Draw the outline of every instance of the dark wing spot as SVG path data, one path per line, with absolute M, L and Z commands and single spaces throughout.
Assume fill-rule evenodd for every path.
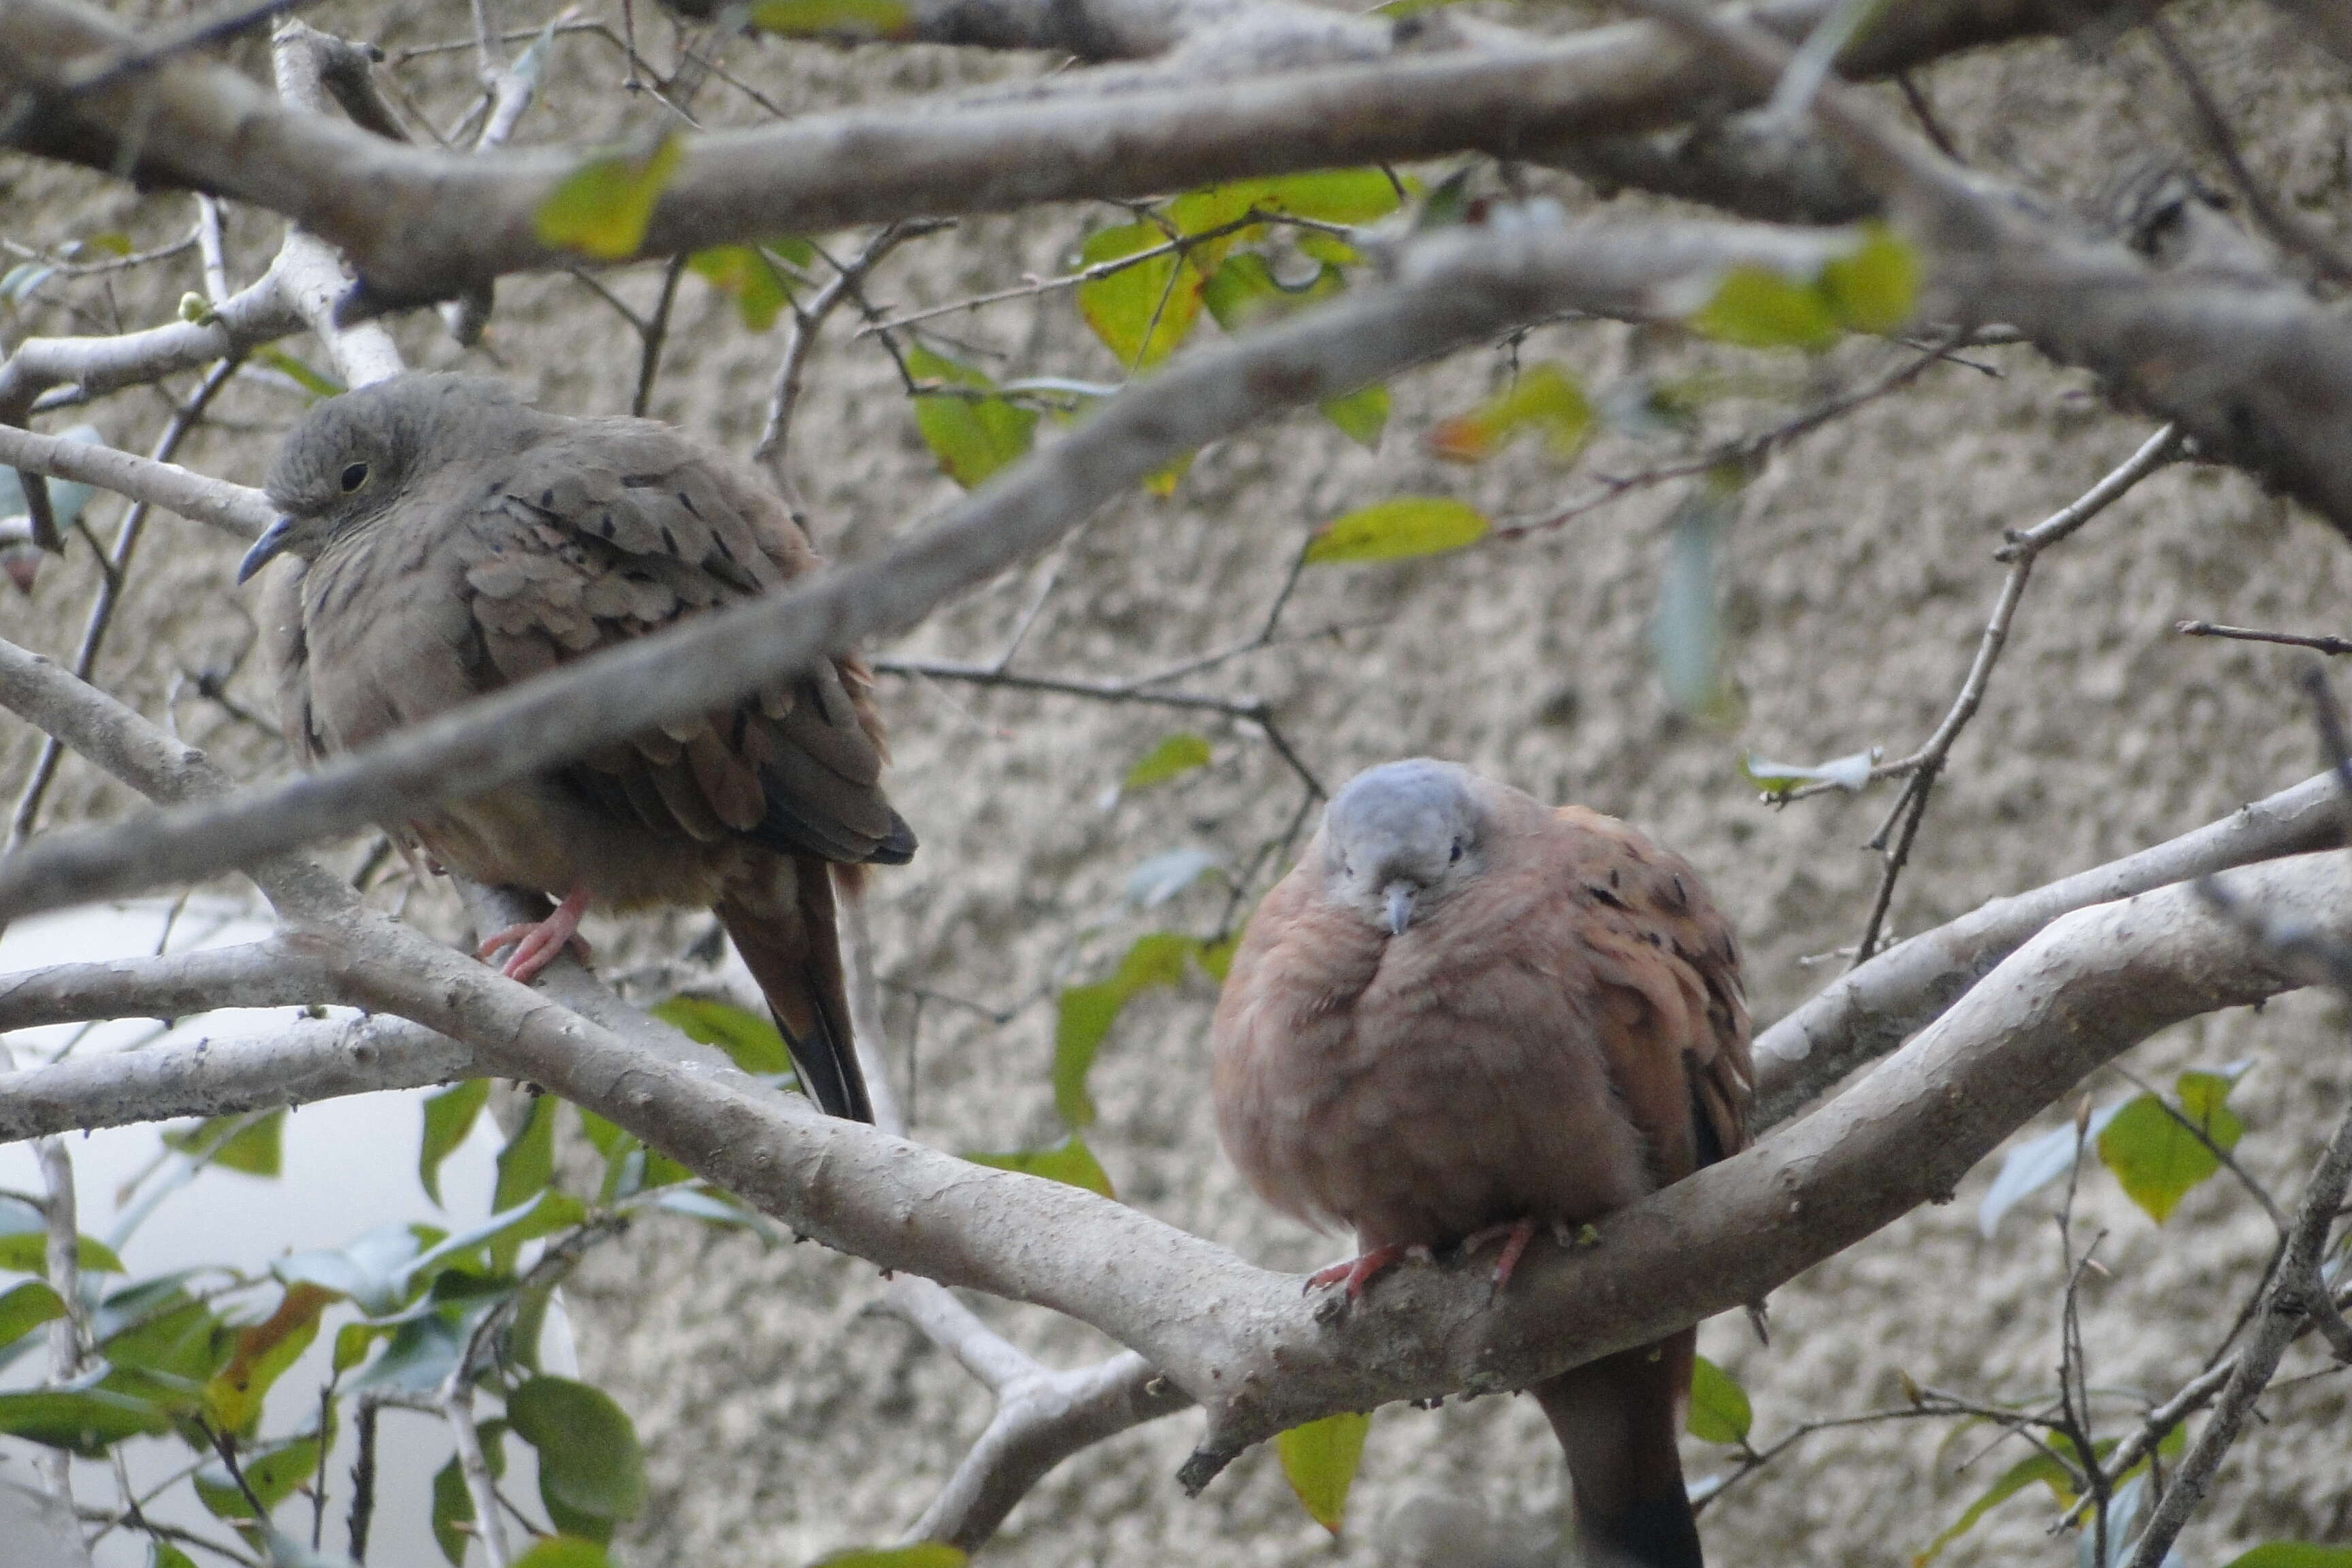
M 732 562 L 736 559 L 722 535 L 714 534 L 713 542 L 719 554 L 728 561 Z
M 607 542 L 614 538 L 615 529 L 611 513 L 607 511 L 601 515 L 599 527 L 602 535 Z
M 1587 883 L 1585 890 L 1600 902 L 1622 910 L 1628 907 L 1625 902 L 1608 888 L 1596 883 Z
M 676 492 L 677 499 L 688 513 L 699 519 L 698 510 L 688 494 L 683 491 Z
M 551 508 L 553 504 L 553 491 L 551 488 L 543 489 L 540 503 L 542 508 Z
M 1619 886 L 1621 881 L 1621 873 L 1620 868 L 1612 867 L 1610 870 L 1608 879 L 1610 886 L 1613 889 Z
M 677 543 L 670 528 L 665 525 L 661 530 L 661 535 L 666 550 L 674 556 L 679 553 Z

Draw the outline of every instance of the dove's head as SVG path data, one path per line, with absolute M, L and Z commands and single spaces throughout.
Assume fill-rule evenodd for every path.
M 265 489 L 281 515 L 243 558 L 237 578 L 241 584 L 281 553 L 313 560 L 332 542 L 378 520 L 404 497 L 427 466 L 473 457 L 498 442 L 499 433 L 523 427 L 532 416 L 515 391 L 495 380 L 444 374 L 402 374 L 321 402 L 289 431 L 269 470 Z
M 1484 846 L 1487 819 L 1474 774 L 1459 765 L 1429 759 L 1412 759 L 1380 765 L 1359 774 L 1342 788 L 1327 807 L 1322 837 L 1326 896 L 1395 936 L 1484 869 Z

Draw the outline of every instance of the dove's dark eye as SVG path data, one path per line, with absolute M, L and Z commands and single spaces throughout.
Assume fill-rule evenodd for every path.
M 354 492 L 365 483 L 369 476 L 369 465 L 363 462 L 355 462 L 344 468 L 340 477 L 341 489 L 346 493 Z
M 1464 844 L 1458 839 L 1452 844 L 1449 858 L 1449 863 L 1457 863 L 1462 859 L 1464 853 Z

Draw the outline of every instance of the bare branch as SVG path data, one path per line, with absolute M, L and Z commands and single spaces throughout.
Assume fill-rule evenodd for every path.
M 1204 87 L 1200 79 L 1043 102 L 913 107 L 808 117 L 768 128 L 696 138 L 657 204 L 640 254 L 665 255 L 777 234 L 821 232 L 909 217 L 1007 209 L 1041 201 L 1150 195 L 1219 180 L 1347 163 L 1424 158 L 1473 149 L 1523 158 L 1566 139 L 1653 129 L 1723 95 L 1722 73 L 1653 27 L 1631 24 L 1506 50 L 1461 49 L 1289 71 L 1278 47 L 1251 58 L 1260 77 Z M 0 79 L 20 108 L 0 115 L 0 142 L 157 184 L 186 184 L 271 207 L 342 247 L 359 267 L 369 299 L 384 306 L 431 301 L 481 278 L 562 262 L 536 234 L 533 216 L 578 158 L 557 149 L 471 156 L 404 146 L 278 105 L 226 68 L 179 61 L 128 84 L 78 97 L 59 93 L 56 76 L 71 60 L 126 45 L 116 26 L 64 0 L 25 0 L 0 14 Z M 2061 3 L 1923 0 L 1887 16 L 1844 64 L 1874 75 L 1980 43 L 2076 26 L 2079 8 Z M 1818 0 L 1790 0 L 1767 13 L 1772 24 L 1801 35 L 1824 9 Z
M 156 729 L 132 710 L 42 657 L 0 640 L 0 702 L 150 798 L 175 801 L 214 798 L 227 793 L 228 782 L 201 752 Z M 266 854 L 247 859 L 245 868 L 281 913 L 305 917 L 343 912 L 357 903 L 351 889 L 312 863 L 287 854 Z M 0 428 L 0 449 L 13 433 Z
M 201 476 L 173 464 L 163 463 L 100 445 L 38 435 L 0 423 L 0 464 L 51 477 L 91 484 L 152 504 L 250 542 L 268 527 L 276 515 L 264 492 Z
M 2324 773 L 2158 846 L 2022 893 L 1994 900 L 1971 913 L 1891 947 L 1834 982 L 1757 1036 L 1759 1125 L 1770 1126 L 1868 1060 L 1885 1054 L 1943 1013 L 2021 944 L 2063 914 L 2228 868 L 2318 849 L 2338 842 L 2333 778 Z
M 334 995 L 334 980 L 316 945 L 275 936 L 238 946 L 161 955 L 64 964 L 0 976 L 0 1032 L 60 1023 L 125 1017 L 179 1018 L 221 1008 L 312 1005 Z
M 2179 635 L 2268 643 L 2306 648 L 2333 657 L 2352 652 L 2352 640 L 2333 636 L 2299 634 L 2218 625 L 2209 621 L 2191 619 L 2179 622 L 2174 628 Z
M 0 1076 L 0 1143 L 45 1133 L 190 1117 L 213 1117 L 390 1089 L 413 1089 L 484 1074 L 468 1047 L 398 1017 L 298 1019 L 275 1036 L 250 1039 L 194 1038 L 112 1054 L 76 1058 L 52 1066 Z

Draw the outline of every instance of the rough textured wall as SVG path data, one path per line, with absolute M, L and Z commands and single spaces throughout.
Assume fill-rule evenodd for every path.
M 1646 642 L 1675 487 L 1652 489 L 1554 531 L 1419 563 L 1312 571 L 1283 618 L 1291 640 L 1183 683 L 1264 695 L 1307 762 L 1327 783 L 1394 755 L 1431 752 L 1633 818 L 1692 857 L 1741 929 L 1759 1017 L 1772 1018 L 1835 971 L 1803 960 L 1854 940 L 1876 876 L 1861 849 L 1889 794 L 1762 808 L 1734 768 L 1745 751 L 1804 760 L 1923 739 L 1956 691 L 2001 578 L 1990 548 L 2076 495 L 2144 438 L 2149 422 L 2105 412 L 2086 380 L 2001 348 L 1976 353 L 1785 451 L 1749 489 L 1721 563 L 1720 604 L 1745 715 L 1727 731 L 1678 719 L 1654 679 Z M 926 844 L 914 867 L 877 878 L 874 906 L 899 1079 L 919 1137 L 954 1150 L 1013 1148 L 1059 1136 L 1047 1084 L 1054 985 L 1096 976 L 1143 930 L 1213 930 L 1226 895 L 1210 879 L 1144 916 L 1121 900 L 1126 872 L 1149 855 L 1197 844 L 1238 873 L 1297 805 L 1296 779 L 1247 728 L 1142 708 L 892 679 L 882 692 L 899 752 L 895 792 Z M 2342 542 L 2231 474 L 2173 468 L 2043 560 L 1984 709 L 1958 749 L 1894 908 L 1899 932 L 2188 828 L 2308 773 L 2312 749 L 2279 652 L 2176 637 L 2178 617 L 2336 631 L 2352 565 Z M 574 1295 L 584 1363 L 633 1409 L 651 1452 L 657 1501 L 635 1532 L 643 1562 L 793 1563 L 903 1528 L 987 1418 L 986 1395 L 947 1357 L 872 1307 L 879 1284 L 863 1263 L 655 1226 L 600 1255 Z M 1504 374 L 1499 352 L 1405 376 L 1377 457 L 1304 416 L 1203 453 L 1170 501 L 1138 496 L 1100 517 L 1067 552 L 1018 668 L 1100 679 L 1160 669 L 1253 632 L 1306 530 L 1352 506 L 1404 490 L 1465 495 L 1503 516 L 1532 516 L 1666 452 L 1612 437 L 1568 473 L 1527 450 L 1473 471 L 1419 457 L 1418 434 Z M 1192 1503 L 1171 1482 L 1199 1419 L 1180 1415 L 1073 1460 L 1019 1510 L 990 1555 L 1005 1564 L 1533 1562 L 1562 1501 L 1557 1458 L 1531 1404 L 1495 1399 L 1380 1414 L 1342 1542 L 1327 1546 L 1258 1453 Z M 1973 1226 L 1984 1171 L 1947 1207 L 1919 1212 L 1778 1293 L 1769 1350 L 1730 1320 L 1706 1325 L 1701 1346 L 1747 1382 L 1767 1441 L 1794 1422 L 1900 1404 L 1901 1379 L 1992 1400 L 2032 1400 L 2054 1382 L 2059 1264 L 2043 1203 L 2025 1205 L 1989 1241 Z M 1724 1562 L 1883 1564 L 1915 1552 L 2022 1450 L 1937 1423 L 1825 1432 L 1708 1509 L 1703 1526 Z M 1273 1266 L 1306 1267 L 1339 1247 L 1263 1213 L 1216 1153 L 1204 1095 L 1210 985 L 1199 977 L 1130 1007 L 1093 1075 L 1102 1121 L 1088 1136 L 1126 1200 Z M 2086 1181 L 2076 1237 L 2107 1232 L 2084 1302 L 2095 1385 L 2163 1393 L 2197 1369 L 2262 1262 L 2270 1230 L 2245 1195 L 2217 1181 L 2158 1232 L 2099 1175 Z M 2027 47 L 1927 72 L 1922 83 L 1970 157 L 2079 198 L 2118 160 L 2180 146 L 2179 108 L 2141 49 Z M 849 558 L 869 553 L 954 494 L 922 449 L 887 362 L 835 327 L 793 438 L 793 469 L 821 542 Z M 2129 1061 L 2143 1076 L 2248 1056 L 2246 1165 L 2289 1189 L 2352 1089 L 2336 1011 L 2304 998 L 2175 1030 Z M 2351 1538 L 2342 1379 L 2282 1384 L 2183 1551 L 2202 1563 L 2266 1537 Z M 2189 35 L 2291 201 L 2337 200 L 2347 131 L 2341 68 L 2280 41 L 2262 10 L 2198 16 Z M 1607 323 L 1544 328 L 1518 347 L 1608 386 L 1633 374 L 1707 378 L 1711 433 L 1756 428 L 1895 361 L 1886 345 L 1852 344 L 1823 360 L 1737 354 Z M 421 318 L 401 328 L 413 364 L 499 366 L 564 410 L 624 408 L 637 364 L 635 335 L 568 278 L 508 280 L 488 350 L 460 356 Z M 228 581 L 233 547 L 162 517 L 102 678 L 153 714 L 181 671 L 229 658 L 249 635 Z M 689 278 L 654 412 L 748 449 L 778 351 Z M 1103 208 L 976 221 L 908 248 L 875 286 L 887 304 L 929 303 L 1060 268 Z M 1039 63 L 744 45 L 730 61 L 787 109 L 919 90 Z M 5 226 L 29 238 L 132 225 L 143 242 L 185 223 L 184 201 L 136 198 L 14 165 Z M 1003 374 L 1114 374 L 1065 300 L 940 322 Z M 1044 564 L 950 609 L 898 651 L 988 658 L 1055 566 Z M 248 480 L 298 399 L 242 384 L 183 460 Z M 616 57 L 574 39 L 526 140 L 611 123 Z M 86 555 L 0 610 L 10 634 L 67 648 L 94 579 Z M 2058 1561 L 2041 1500 L 2018 1499 L 1950 1552 L 1952 1563 Z M 1127 764 L 1162 734 L 1196 726 L 1215 742 L 1215 763 L 1171 787 L 1104 803 Z M 464 34 L 462 8 L 324 6 L 317 23 L 397 46 Z M 1103 1354 L 1100 1337 L 1029 1309 L 987 1309 L 1011 1336 L 1060 1364 Z M 279 765 L 268 742 L 182 690 L 184 732 L 257 771 Z M 100 416 L 117 440 L 146 439 L 154 409 L 122 397 Z M 58 816 L 115 809 L 111 796 L 69 767 Z M 11 793 L 30 749 L 13 725 L 0 731 Z M 697 103 L 725 122 L 754 113 L 714 86 Z M 656 279 L 639 272 L 614 286 L 642 305 Z M 244 219 L 251 256 L 275 226 Z

